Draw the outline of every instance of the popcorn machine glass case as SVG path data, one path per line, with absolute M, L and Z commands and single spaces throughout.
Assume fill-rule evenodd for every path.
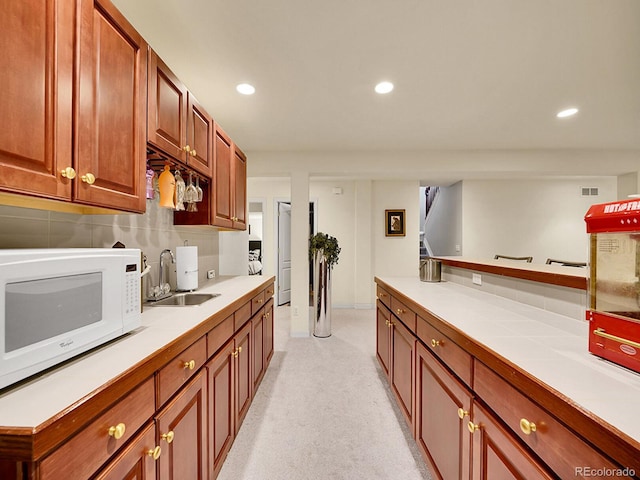
M 590 323 L 589 334 L 589 351 L 594 354 L 640 373 L 640 199 L 592 205 L 585 218 L 590 239 L 589 308 L 587 312 L 587 319 Z

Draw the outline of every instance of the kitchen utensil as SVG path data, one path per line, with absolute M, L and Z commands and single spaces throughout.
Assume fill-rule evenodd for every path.
M 184 197 L 186 186 L 184 181 L 179 170 L 175 170 L 175 209 L 178 211 L 185 211 L 184 201 Z
M 158 183 L 160 194 L 159 206 L 174 209 L 175 205 L 174 201 L 175 195 L 176 184 L 174 175 L 170 172 L 170 166 L 166 164 L 163 171 L 159 176 Z
M 422 261 L 420 267 L 420 280 L 426 282 L 441 282 L 441 261 L 433 258 L 427 258 Z

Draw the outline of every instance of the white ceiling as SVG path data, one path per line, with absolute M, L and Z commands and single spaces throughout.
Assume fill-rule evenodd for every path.
M 508 171 L 509 151 L 534 162 L 541 154 L 552 159 L 526 169 L 540 174 L 615 175 L 640 170 L 640 0 L 112 0 L 212 115 L 249 156 L 275 152 L 393 152 L 399 158 L 403 151 L 419 157 L 422 152 L 426 164 L 445 152 L 447 158 L 467 157 L 465 164 L 451 165 L 459 179 L 485 170 Z M 380 80 L 394 81 L 395 91 L 383 97 L 372 90 Z M 235 92 L 236 83 L 248 82 L 256 87 L 255 96 L 243 96 Z M 556 112 L 571 105 L 581 109 L 576 117 L 562 120 L 555 117 Z M 468 161 L 468 154 L 478 154 L 483 163 Z M 490 165 L 495 152 L 500 164 Z

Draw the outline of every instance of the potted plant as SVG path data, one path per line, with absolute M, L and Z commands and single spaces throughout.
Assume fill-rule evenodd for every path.
M 340 250 L 337 239 L 324 233 L 320 232 L 311 236 L 309 242 L 309 256 L 314 266 L 313 297 L 314 336 L 323 338 L 331 336 L 331 273 L 334 265 L 338 264 Z

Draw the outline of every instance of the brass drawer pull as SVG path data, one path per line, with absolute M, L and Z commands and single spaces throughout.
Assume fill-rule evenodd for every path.
M 151 449 L 147 451 L 147 455 L 152 457 L 155 461 L 156 460 L 160 457 L 161 451 L 161 447 L 159 446 L 157 446 L 153 449 Z
M 464 419 L 464 417 L 468 416 L 470 412 L 467 411 L 462 408 L 458 408 L 457 412 L 458 416 L 460 419 Z
M 192 370 L 195 368 L 196 364 L 197 363 L 193 360 L 186 362 L 183 364 L 183 368 L 186 369 Z
M 400 308 L 399 307 L 396 311 L 398 315 L 402 315 L 402 314 L 406 313 L 405 310 L 404 310 Z
M 476 424 L 475 424 L 471 421 L 469 421 L 467 425 L 467 427 L 470 433 L 473 434 L 478 430 L 480 429 L 480 425 Z
M 626 345 L 631 346 L 636 348 L 640 348 L 640 343 L 620 337 L 616 336 L 610 334 L 605 332 L 605 330 L 601 328 L 598 328 L 593 331 L 594 335 L 600 336 L 620 343 Z
M 520 428 L 522 432 L 526 435 L 530 435 L 532 432 L 536 432 L 537 427 L 535 423 L 531 422 L 524 418 L 523 417 L 520 421 Z
M 173 440 L 175 435 L 173 431 L 170 431 L 166 433 L 161 435 L 161 439 L 165 440 L 168 444 L 172 443 Z
M 111 426 L 108 431 L 109 436 L 113 436 L 116 440 L 122 438 L 125 433 L 126 429 L 126 427 L 124 423 L 120 423 L 115 426 Z
M 431 341 L 431 345 L 434 349 L 435 348 L 439 346 L 443 344 L 442 343 L 440 340 L 432 339 Z

